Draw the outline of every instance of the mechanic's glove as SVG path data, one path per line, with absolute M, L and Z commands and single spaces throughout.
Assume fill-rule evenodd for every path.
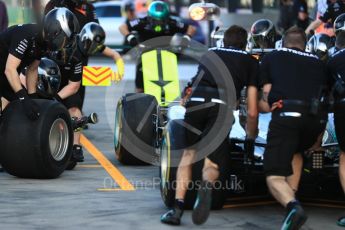
M 39 106 L 30 98 L 25 89 L 20 89 L 16 94 L 23 106 L 26 114 L 29 119 L 32 120 L 37 120 L 39 117 Z
M 63 103 L 63 99 L 56 93 L 54 96 L 54 97 L 56 100 L 57 101 L 61 103 Z
M 253 156 L 254 154 L 255 144 L 255 140 L 254 138 L 246 137 L 245 141 L 244 142 L 244 150 L 247 155 L 248 153 L 248 156 Z
M 117 60 L 116 59 L 117 71 L 116 73 L 115 71 L 112 81 L 118 82 L 121 81 L 124 75 L 125 69 L 125 65 L 123 60 L 122 58 Z
M 135 46 L 139 44 L 139 40 L 137 34 L 135 33 L 131 33 L 127 35 L 126 38 L 126 39 L 130 46 L 134 47 Z

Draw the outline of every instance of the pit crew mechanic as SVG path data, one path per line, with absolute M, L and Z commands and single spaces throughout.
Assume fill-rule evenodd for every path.
M 267 138 L 267 144 L 264 155 L 264 166 L 268 188 L 274 197 L 286 208 L 287 212 L 281 229 L 299 229 L 306 222 L 307 217 L 301 205 L 295 197 L 295 190 L 297 190 L 301 173 L 303 160 L 301 154 L 315 143 L 319 135 L 324 131 L 327 120 L 327 107 L 322 105 L 321 101 L 323 89 L 329 87 L 329 78 L 325 64 L 314 55 L 304 52 L 306 43 L 306 36 L 303 30 L 294 27 L 287 30 L 283 37 L 283 44 L 284 48 L 279 49 L 268 54 L 262 60 L 260 68 L 260 77 L 263 88 L 263 101 L 265 101 L 268 109 L 272 106 L 272 119 L 269 126 L 269 130 Z M 295 64 L 303 66 L 303 68 L 297 70 Z M 298 164 L 292 163 L 293 159 L 301 162 Z
M 96 15 L 94 6 L 86 0 L 50 0 L 47 4 L 45 8 L 45 13 L 49 12 L 52 9 L 56 7 L 65 7 L 67 8 L 76 15 L 78 21 L 80 26 L 80 31 L 87 23 L 94 22 L 99 24 L 99 22 Z M 102 53 L 104 56 L 113 58 L 117 67 L 117 71 L 116 80 L 117 81 L 121 80 L 124 75 L 125 68 L 123 60 L 119 54 L 108 47 L 105 47 Z M 82 109 L 84 101 L 85 95 L 85 87 L 82 85 L 79 89 L 78 94 L 80 94 L 82 100 L 81 109 Z M 88 56 L 86 56 L 82 61 L 83 66 L 88 66 Z
M 143 42 L 150 39 L 162 36 L 172 36 L 178 33 L 185 34 L 184 38 L 188 43 L 196 31 L 196 27 L 188 25 L 184 23 L 177 17 L 170 16 L 169 8 L 168 4 L 162 1 L 155 1 L 150 4 L 148 11 L 148 16 L 142 18 L 138 18 L 130 21 L 129 25 L 125 23 L 119 27 L 120 32 L 124 35 L 131 46 L 136 46 L 139 42 Z M 143 84 L 143 76 L 141 64 L 139 63 L 137 67 L 135 84 L 137 92 L 143 92 L 144 85 Z M 136 31 L 139 37 L 133 32 Z
M 345 66 L 345 31 L 340 31 L 336 37 L 336 46 L 339 51 L 332 55 L 332 56 L 328 63 L 328 67 L 333 77 L 335 83 L 334 88 L 333 95 L 335 100 L 334 105 L 334 118 L 335 128 L 336 134 L 341 152 L 339 158 L 339 175 L 341 184 L 345 193 L 345 137 L 344 133 L 345 125 L 344 121 L 345 121 Z M 345 227 L 345 216 L 339 218 L 337 224 L 340 226 Z
M 101 53 L 106 56 L 115 60 L 119 57 L 119 54 L 110 49 L 106 49 L 104 45 L 106 35 L 104 30 L 99 24 L 92 22 L 86 24 L 75 38 L 74 44 L 70 47 L 65 48 L 63 51 L 57 53 L 53 52 L 48 55 L 48 57 L 58 63 L 61 73 L 61 84 L 58 93 L 55 97 L 67 107 L 72 118 L 73 117 L 82 118 L 82 102 L 83 100 L 82 95 L 78 93 L 79 89 L 81 86 L 83 64 L 88 57 L 97 53 Z M 74 141 L 72 157 L 71 161 L 79 162 L 83 162 L 84 158 L 82 148 L 80 144 L 80 132 L 74 132 Z M 120 75 L 119 73 L 115 73 L 115 75 Z M 122 76 L 118 78 L 119 80 Z
M 9 28 L 0 34 L 0 97 L 3 97 L 9 101 L 20 99 L 24 107 L 25 112 L 28 117 L 33 120 L 37 119 L 39 115 L 39 109 L 35 103 L 30 98 L 28 94 L 34 94 L 36 90 L 37 76 L 37 70 L 41 57 L 45 50 L 59 50 L 68 44 L 69 40 L 77 29 L 77 25 L 72 22 L 76 20 L 72 12 L 64 8 L 60 8 L 50 12 L 45 16 L 44 21 L 43 28 L 35 24 L 28 24 L 13 26 Z M 24 67 L 27 67 L 27 92 L 23 87 L 20 81 L 19 74 Z M 55 24 L 62 25 L 59 27 L 54 27 Z M 60 17 L 55 16 L 60 15 Z
M 193 91 L 186 104 L 187 111 L 184 120 L 185 123 L 201 131 L 201 135 L 189 132 L 186 133 L 187 146 L 192 146 L 203 138 L 212 128 L 216 121 L 221 106 L 226 106 L 226 102 L 219 99 L 221 94 L 226 90 L 223 85 L 218 84 L 214 78 L 214 72 L 211 73 L 209 69 L 211 61 L 216 55 L 222 60 L 231 74 L 222 78 L 232 78 L 236 91 L 237 98 L 240 98 L 240 92 L 246 85 L 248 88 L 248 115 L 246 129 L 247 136 L 246 143 L 246 150 L 250 151 L 254 151 L 254 140 L 257 134 L 257 120 L 258 116 L 257 103 L 257 90 L 259 66 L 257 60 L 245 51 L 244 52 L 247 42 L 247 34 L 246 30 L 238 26 L 232 26 L 225 32 L 223 42 L 225 48 L 212 48 L 204 55 L 200 62 L 197 74 L 189 85 Z M 228 156 L 222 150 L 230 148 L 227 144 L 227 136 L 223 141 L 216 151 L 204 159 L 202 174 L 203 181 L 198 193 L 197 203 L 194 207 L 193 214 L 193 222 L 196 224 L 202 224 L 207 220 L 211 204 L 211 195 L 213 183 L 219 178 L 226 174 L 226 165 L 229 161 Z M 184 152 L 177 171 L 176 196 L 174 207 L 161 217 L 161 222 L 172 225 L 179 225 L 183 212 L 184 200 L 189 183 L 192 178 L 192 165 L 197 154 L 195 148 L 191 147 L 187 147 Z M 195 106 L 203 108 L 197 111 L 188 110 Z M 208 105 L 211 101 L 212 107 Z
M 330 28 L 334 25 L 333 24 L 338 16 L 344 13 L 345 13 L 345 0 L 337 0 L 337 1 L 330 4 L 329 4 L 327 9 L 325 13 L 321 16 L 320 16 L 314 21 L 309 25 L 305 31 L 306 34 L 308 35 L 317 28 L 323 23 L 327 23 Z M 330 36 L 334 36 L 334 32 L 333 34 L 330 34 Z

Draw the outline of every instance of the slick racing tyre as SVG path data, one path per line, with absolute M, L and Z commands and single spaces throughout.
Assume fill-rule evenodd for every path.
M 68 166 L 67 164 L 66 170 L 74 170 L 77 165 L 77 162 L 73 161 L 69 161 Z
M 49 100 L 34 100 L 40 108 L 40 115 L 38 120 L 34 121 L 29 120 L 26 116 L 23 107 L 19 101 L 14 101 L 8 105 L 4 111 L 2 121 L 0 127 L 0 161 L 5 171 L 12 175 L 23 178 L 51 179 L 56 178 L 65 170 L 70 159 L 73 142 L 73 133 L 70 116 L 66 108 L 61 104 L 57 102 Z
M 177 168 L 172 156 L 174 153 L 174 157 L 176 160 L 176 156 L 181 159 L 185 145 L 184 140 L 185 130 L 181 122 L 175 122 L 178 120 L 171 120 L 168 125 L 167 129 L 164 135 L 162 144 L 161 149 L 160 182 L 161 197 L 164 203 L 167 207 L 172 207 L 174 203 L 175 197 L 175 191 L 177 182 L 176 177 Z M 192 209 L 196 200 L 197 190 L 196 188 L 198 184 L 197 182 L 201 182 L 202 174 L 203 160 L 198 162 L 194 163 L 192 171 L 193 178 L 192 179 L 193 183 L 189 188 L 186 195 L 185 200 L 185 209 Z M 215 187 L 212 192 L 212 209 L 216 210 L 222 208 L 225 202 L 227 190 L 226 187 L 226 180 L 224 179 L 226 175 L 221 175 L 221 179 L 217 183 Z
M 115 149 L 115 154 L 118 161 L 125 165 L 146 165 L 153 161 L 155 152 L 154 148 L 155 126 L 154 128 L 153 118 L 156 113 L 157 105 L 158 105 L 155 97 L 145 94 L 133 93 L 131 94 L 127 94 L 118 101 L 116 113 L 114 141 Z M 142 154 L 142 157 L 137 158 L 138 154 Z

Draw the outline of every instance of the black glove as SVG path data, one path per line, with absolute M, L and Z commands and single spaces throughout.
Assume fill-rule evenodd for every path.
M 32 120 L 37 120 L 39 117 L 39 107 L 28 95 L 25 89 L 22 89 L 16 93 L 16 95 L 19 99 L 23 106 L 26 114 L 29 119 Z
M 244 142 L 244 149 L 245 153 L 249 156 L 249 158 L 254 155 L 255 143 L 255 139 L 247 137 L 246 138 Z
M 133 33 L 131 33 L 127 35 L 126 38 L 126 39 L 130 46 L 134 46 L 133 47 L 139 44 L 139 40 L 138 39 L 137 34 Z

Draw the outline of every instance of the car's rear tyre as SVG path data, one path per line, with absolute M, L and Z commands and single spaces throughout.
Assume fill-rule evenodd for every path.
M 153 115 L 156 114 L 157 104 L 155 97 L 145 94 L 127 94 L 118 101 L 116 113 L 114 141 L 116 157 L 120 163 L 127 165 L 146 165 L 153 162 L 155 150 L 154 149 L 155 129 L 153 121 Z
M 0 128 L 0 162 L 4 169 L 10 174 L 18 177 L 27 178 L 49 179 L 58 177 L 66 168 L 69 160 L 71 156 L 71 152 L 73 143 L 73 133 L 70 116 L 66 108 L 61 104 L 57 102 L 49 100 L 34 100 L 40 106 L 40 115 L 38 120 L 34 121 L 29 120 L 26 116 L 23 107 L 19 101 L 15 101 L 9 104 L 4 111 L 3 117 Z
M 175 199 L 176 179 L 177 167 L 173 167 L 179 163 L 175 160 L 182 157 L 184 146 L 185 148 L 184 139 L 184 135 L 185 131 L 183 126 L 181 122 L 176 122 L 176 120 L 170 121 L 164 134 L 163 140 L 161 148 L 161 157 L 160 174 L 161 182 L 160 186 L 161 192 L 161 196 L 164 203 L 167 207 L 172 207 Z M 192 209 L 196 200 L 197 192 L 196 186 L 201 184 L 203 161 L 198 162 L 194 163 L 192 171 L 192 179 L 193 183 L 188 190 L 185 199 L 185 209 Z M 226 179 L 222 179 L 227 176 L 222 174 L 218 183 L 213 190 L 212 195 L 212 209 L 216 210 L 222 208 L 225 202 L 227 190 L 226 187 Z

